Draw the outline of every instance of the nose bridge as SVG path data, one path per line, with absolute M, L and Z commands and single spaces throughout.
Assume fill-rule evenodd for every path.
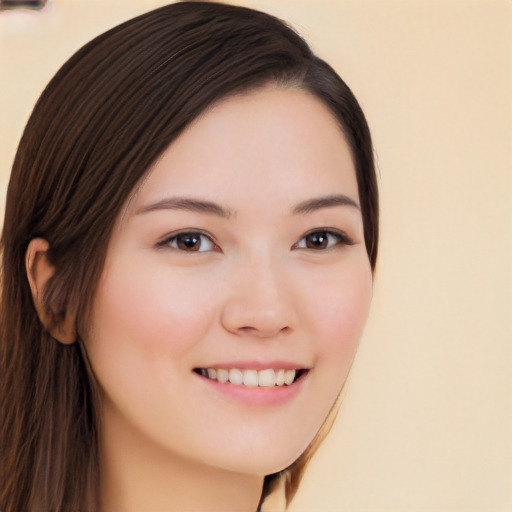
M 232 333 L 262 337 L 271 337 L 283 332 L 294 330 L 297 321 L 297 317 L 293 301 L 293 294 L 288 277 L 286 262 L 281 258 L 268 252 L 257 251 L 240 258 L 233 278 L 229 283 L 229 287 L 222 313 L 222 322 L 224 327 Z

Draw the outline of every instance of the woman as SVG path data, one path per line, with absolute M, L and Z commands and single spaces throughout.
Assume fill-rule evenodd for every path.
M 61 68 L 42 94 L 27 125 L 16 156 L 9 185 L 2 242 L 2 321 L 2 511 L 265 510 L 265 499 L 274 488 L 284 484 L 287 503 L 293 497 L 306 463 L 328 428 L 368 313 L 378 238 L 378 200 L 370 137 L 364 116 L 348 87 L 325 62 L 317 58 L 293 30 L 269 15 L 248 9 L 212 3 L 184 2 L 156 9 L 110 30 L 83 47 Z

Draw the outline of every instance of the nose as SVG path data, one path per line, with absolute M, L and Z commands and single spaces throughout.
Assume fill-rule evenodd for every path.
M 221 315 L 221 323 L 226 330 L 239 336 L 247 336 L 259 338 L 270 338 L 282 334 L 292 332 L 296 328 L 298 317 L 294 303 L 293 291 L 285 272 L 260 261 L 259 264 L 253 265 L 248 264 L 241 268 L 239 273 L 229 283 L 229 289 L 223 307 Z

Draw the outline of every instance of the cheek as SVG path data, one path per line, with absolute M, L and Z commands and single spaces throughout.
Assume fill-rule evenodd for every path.
M 309 306 L 303 314 L 308 315 L 312 338 L 316 340 L 317 357 L 322 358 L 342 382 L 355 355 L 368 315 L 372 298 L 372 274 L 367 260 L 361 258 L 360 263 L 332 273 L 332 277 L 321 286 L 316 287 L 318 291 L 310 301 Z
M 190 281 L 190 276 L 167 272 L 157 266 L 147 269 L 147 265 L 127 264 L 119 263 L 105 271 L 105 278 L 101 280 L 94 305 L 93 324 L 89 339 L 100 340 L 110 346 L 143 353 L 156 351 L 171 353 L 174 360 L 179 360 L 179 356 L 201 340 L 209 328 L 215 317 L 214 305 L 207 285 L 200 286 L 200 279 Z

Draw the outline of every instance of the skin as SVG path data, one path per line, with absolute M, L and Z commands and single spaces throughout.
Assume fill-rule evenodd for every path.
M 356 179 L 351 153 L 337 121 L 324 104 L 307 92 L 291 88 L 268 87 L 221 101 L 192 124 L 162 155 L 118 219 L 110 242 L 105 266 L 93 306 L 92 325 L 85 341 L 92 366 L 104 394 L 101 456 L 103 510 L 120 512 L 186 510 L 256 511 L 264 475 L 287 468 L 305 450 L 326 418 L 348 374 L 368 314 L 372 293 L 372 275 L 365 247 Z M 266 362 L 286 361 L 308 370 L 298 394 L 280 404 L 245 403 L 221 392 L 192 370 L 232 361 Z M 168 203 L 178 197 L 210 202 L 223 209 L 224 216 L 210 207 L 201 211 Z M 296 211 L 303 202 L 342 194 L 355 204 L 325 204 Z M 177 245 L 176 232 L 205 233 L 192 251 Z M 327 229 L 343 234 L 329 236 L 327 247 L 315 245 L 309 233 Z

